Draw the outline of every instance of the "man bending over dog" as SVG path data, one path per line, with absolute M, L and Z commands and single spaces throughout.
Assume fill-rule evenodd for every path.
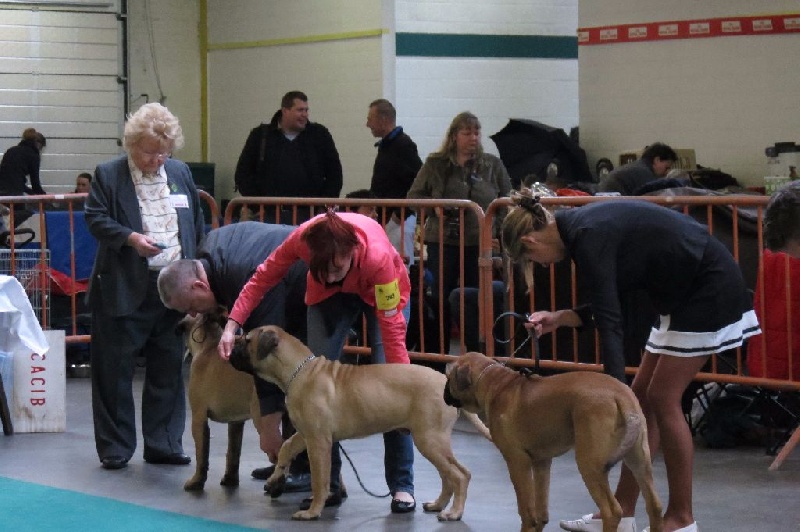
M 196 260 L 178 260 L 162 269 L 158 278 L 158 290 L 164 304 L 169 308 L 192 315 L 214 313 L 221 306 L 230 309 L 244 286 L 255 270 L 288 236 L 296 228 L 292 226 L 266 224 L 258 222 L 242 222 L 222 227 L 209 232 Z M 264 325 L 275 325 L 285 328 L 303 340 L 306 335 L 306 309 L 303 299 L 306 287 L 307 265 L 298 261 L 288 270 L 287 274 L 261 301 L 244 324 L 245 331 Z M 294 430 L 285 414 L 282 394 L 275 385 L 256 377 L 255 382 L 262 418 L 258 424 L 262 448 L 274 464 L 282 439 L 279 420 L 283 419 L 283 437 L 288 438 Z M 287 480 L 286 492 L 310 491 L 310 475 L 307 455 L 303 452 L 292 464 Z M 272 467 L 254 469 L 253 477 L 263 481 L 272 474 Z
M 306 299 L 308 306 L 308 346 L 313 354 L 335 360 L 340 358 L 349 330 L 362 312 L 367 318 L 373 363 L 410 364 L 405 344 L 406 320 L 403 313 L 409 298 L 410 282 L 403 260 L 392 245 L 381 225 L 368 217 L 357 213 L 337 213 L 330 210 L 302 224 L 258 267 L 234 304 L 220 341 L 219 352 L 223 359 L 229 360 L 237 330 L 248 318 L 265 293 L 281 280 L 292 265 L 301 259 L 309 264 Z M 392 496 L 391 509 L 393 513 L 412 512 L 416 507 L 413 492 L 413 444 L 410 434 L 394 430 L 384 434 L 386 480 Z M 333 443 L 330 492 L 324 506 L 341 505 L 340 478 L 341 459 L 337 444 Z M 312 500 L 305 500 L 300 510 L 309 510 Z

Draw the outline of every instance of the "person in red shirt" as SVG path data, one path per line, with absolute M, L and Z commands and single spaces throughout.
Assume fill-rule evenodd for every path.
M 411 363 L 405 346 L 406 319 L 403 313 L 409 299 L 410 281 L 403 261 L 379 223 L 362 214 L 328 211 L 299 226 L 258 268 L 242 290 L 231 311 L 219 345 L 220 356 L 227 360 L 230 356 L 236 332 L 269 289 L 278 283 L 292 265 L 300 259 L 309 265 L 305 301 L 308 307 L 308 346 L 313 353 L 336 361 L 340 358 L 348 333 L 358 317 L 366 315 L 371 342 L 373 363 Z M 395 513 L 405 513 L 415 510 L 413 491 L 413 448 L 411 435 L 393 431 L 384 434 L 385 450 L 386 480 L 393 498 L 390 509 Z M 338 506 L 342 500 L 340 482 L 341 457 L 335 442 L 332 455 L 330 493 L 325 506 Z M 275 455 L 281 444 L 277 416 L 270 428 L 274 433 Z M 307 508 L 311 500 L 306 500 L 300 508 Z

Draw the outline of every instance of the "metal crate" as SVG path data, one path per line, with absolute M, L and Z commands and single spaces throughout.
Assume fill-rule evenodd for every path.
M 15 249 L 12 254 L 11 249 L 0 249 L 0 275 L 14 276 L 22 286 L 27 294 L 34 312 L 43 328 L 47 328 L 49 321 L 50 307 L 49 256 L 49 250 L 33 249 Z

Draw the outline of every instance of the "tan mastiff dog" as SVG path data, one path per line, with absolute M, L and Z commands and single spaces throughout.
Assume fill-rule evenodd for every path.
M 209 315 L 193 318 L 186 316 L 181 323 L 189 352 L 192 356 L 188 392 L 189 403 L 191 410 L 191 428 L 196 450 L 196 472 L 184 485 L 186 491 L 202 491 L 207 478 L 209 463 L 209 446 L 210 432 L 208 420 L 228 424 L 228 443 L 225 473 L 220 484 L 227 487 L 239 486 L 239 467 L 244 425 L 248 419 L 258 419 L 259 407 L 252 377 L 233 368 L 217 355 L 217 347 L 225 320 L 222 315 L 214 316 Z
M 467 353 L 449 366 L 445 399 L 446 403 L 481 415 L 487 422 L 493 441 L 505 458 L 516 495 L 522 532 L 541 532 L 549 520 L 548 505 L 551 460 L 574 447 L 577 466 L 592 498 L 599 507 L 603 523 L 603 532 L 616 532 L 623 513 L 608 483 L 608 471 L 621 459 L 632 471 L 644 496 L 652 532 L 662 532 L 661 504 L 654 488 L 645 419 L 638 401 L 630 388 L 610 376 L 591 372 L 573 372 L 547 377 L 523 375 L 479 353 Z
M 422 504 L 426 512 L 437 512 L 440 521 L 460 520 L 463 512 L 471 473 L 454 458 L 451 446 L 451 432 L 459 414 L 458 409 L 447 406 L 441 398 L 447 377 L 429 368 L 408 364 L 347 365 L 315 356 L 302 342 L 274 325 L 253 330 L 235 344 L 230 361 L 238 369 L 251 372 L 279 386 L 285 392 L 287 411 L 298 432 L 282 444 L 274 474 L 267 482 L 268 486 L 278 486 L 293 456 L 307 448 L 311 471 L 313 500 L 309 510 L 296 512 L 292 518 L 302 520 L 318 519 L 329 491 L 331 448 L 333 442 L 401 429 L 409 430 L 419 452 L 436 467 L 442 480 L 441 492 L 436 500 Z M 466 415 L 485 437 L 489 438 L 488 430 L 474 413 Z M 449 509 L 445 509 L 452 496 L 453 502 Z

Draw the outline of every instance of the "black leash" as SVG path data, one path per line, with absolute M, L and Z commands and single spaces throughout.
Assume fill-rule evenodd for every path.
M 498 324 L 500 324 L 503 319 L 508 317 L 517 319 L 523 322 L 522 326 L 529 321 L 529 315 L 510 311 L 506 311 L 499 315 L 495 320 L 492 330 L 492 334 L 495 340 L 504 345 L 510 343 L 516 334 L 509 334 L 508 337 L 501 337 L 497 335 Z M 512 357 L 517 355 L 528 342 L 533 342 L 534 354 L 534 373 L 540 374 L 540 356 L 539 341 L 534 329 L 526 329 L 528 335 L 513 352 Z M 525 367 L 520 371 L 525 374 Z
M 342 453 L 345 457 L 349 463 L 354 473 L 359 484 L 366 493 L 373 497 L 378 498 L 385 498 L 391 496 L 391 492 L 381 495 L 375 493 L 369 490 L 364 484 L 357 470 L 349 456 L 342 445 L 339 443 L 337 443 Z
M 534 349 L 534 373 L 539 374 L 540 364 L 540 353 L 538 337 L 536 337 L 534 329 L 526 329 L 528 335 L 514 351 L 512 356 L 515 356 L 528 342 L 532 341 Z M 502 339 L 496 335 L 497 326 L 506 317 L 516 318 L 524 323 L 529 321 L 529 315 L 509 311 L 501 314 L 495 320 L 492 331 L 493 335 L 497 342 L 504 344 L 510 343 L 514 335 L 509 335 L 508 338 Z M 373 492 L 366 487 L 361 478 L 355 466 L 347 453 L 341 443 L 337 443 L 342 453 L 350 465 L 361 488 L 369 495 L 376 498 L 385 498 L 391 496 L 391 492 L 381 495 Z M 531 373 L 528 368 L 513 368 L 528 377 Z

